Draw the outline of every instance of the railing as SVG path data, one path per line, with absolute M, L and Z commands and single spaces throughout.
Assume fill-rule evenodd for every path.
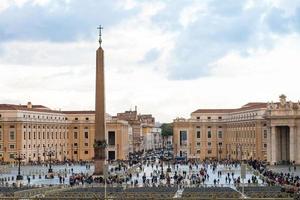
M 110 199 L 170 199 L 170 200 L 174 198 L 175 193 L 171 191 L 159 191 L 155 192 L 151 191 L 136 192 L 126 191 L 126 190 L 119 192 L 115 193 L 108 193 L 108 197 L 104 198 L 103 187 L 99 187 L 99 185 L 89 185 L 87 186 L 72 186 L 74 187 L 66 186 L 61 186 L 38 188 L 30 189 L 22 191 L 15 192 L 13 197 L 0 197 L 0 199 L 18 199 L 22 198 L 31 199 L 103 199 L 103 200 Z M 231 191 L 226 191 L 218 192 L 212 191 L 204 192 L 199 195 L 199 192 L 186 192 L 185 195 L 189 195 L 181 198 L 180 199 L 216 199 L 222 200 L 229 199 L 238 199 L 236 190 Z M 246 199 L 259 200 L 257 199 L 266 200 L 276 199 L 281 200 L 292 200 L 293 198 L 289 197 L 285 197 L 275 198 L 270 195 L 266 194 L 267 197 L 270 196 L 269 198 L 251 197 Z M 102 192 L 85 192 L 81 192 L 71 191 L 79 188 L 91 188 L 93 187 L 98 187 Z
M 291 116 L 300 115 L 300 111 L 296 110 L 288 110 L 272 109 L 274 110 L 269 110 L 266 114 L 267 117 L 282 116 Z
M 51 187 L 44 187 L 31 189 L 25 190 L 14 192 L 14 197 L 18 197 L 18 198 L 22 197 L 22 198 L 26 197 L 27 198 L 34 197 L 38 195 L 38 196 L 42 196 L 46 194 L 47 193 L 55 191 L 59 191 L 59 189 L 62 189 L 62 186 L 53 186 Z
M 121 197 L 123 198 L 117 197 L 105 197 L 107 198 L 102 197 L 98 197 L 94 195 L 93 197 L 89 196 L 84 197 L 82 196 L 73 197 L 69 196 L 60 196 L 62 195 L 54 197 L 53 196 L 49 197 L 40 197 L 36 198 L 36 197 L 27 198 L 25 199 L 32 200 L 42 199 L 49 200 L 59 200 L 64 199 L 62 200 L 74 199 L 78 200 L 79 199 L 84 199 L 111 200 L 118 199 L 127 200 L 138 199 L 142 199 L 141 197 L 137 195 L 136 197 Z M 253 200 L 275 200 L 273 199 L 280 200 L 293 200 L 293 198 L 248 198 L 246 199 Z M 151 195 L 153 196 L 150 196 L 146 199 L 159 200 L 174 200 L 174 198 L 158 197 Z M 235 200 L 238 198 L 224 198 L 212 197 L 210 198 L 200 198 L 203 200 L 209 200 L 213 199 L 218 200 Z M 199 197 L 191 197 L 187 198 L 180 198 L 178 199 L 189 200 L 199 200 Z M 7 199 L 16 200 L 20 198 L 10 197 L 0 197 L 0 199 L 6 200 Z
M 215 119 L 183 119 L 185 118 L 176 119 L 172 120 L 176 123 L 177 122 L 181 123 L 179 122 L 192 122 L 196 123 L 194 122 L 205 123 L 217 123 L 224 122 L 222 123 L 229 122 L 242 122 L 246 121 L 253 120 L 263 119 L 264 117 L 264 115 L 259 116 L 249 117 L 233 119 L 231 118 Z

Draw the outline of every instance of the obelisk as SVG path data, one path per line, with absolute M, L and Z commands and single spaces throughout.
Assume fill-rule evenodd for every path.
M 96 52 L 96 80 L 95 103 L 95 134 L 94 155 L 94 160 L 95 168 L 94 175 L 103 175 L 104 171 L 104 167 L 106 158 L 106 146 L 105 133 L 106 129 L 105 114 L 105 88 L 104 65 L 104 52 L 101 46 L 102 41 L 101 34 L 101 30 L 103 29 L 100 25 L 99 28 L 99 47 Z

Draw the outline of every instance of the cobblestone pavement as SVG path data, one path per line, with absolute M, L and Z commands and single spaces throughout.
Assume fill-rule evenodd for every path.
M 87 170 L 85 165 L 74 165 L 70 166 L 66 165 L 53 165 L 52 168 L 55 175 L 54 179 L 45 179 L 45 175 L 47 174 L 48 170 L 48 166 L 40 166 L 36 165 L 34 166 L 21 166 L 21 175 L 22 173 L 24 179 L 22 182 L 23 185 L 27 185 L 28 183 L 27 177 L 30 177 L 30 185 L 40 185 L 45 184 L 50 185 L 59 184 L 59 179 L 57 175 L 60 174 L 64 176 L 65 176 L 65 184 L 69 184 L 69 177 L 72 173 L 72 169 L 73 169 L 73 173 L 85 173 L 92 174 L 94 170 L 94 166 L 91 166 L 91 168 Z M 9 166 L 1 166 L 2 170 L 0 176 L 0 178 L 4 178 L 9 179 L 8 183 L 11 184 L 15 181 L 17 173 L 18 175 L 18 170 L 17 166 L 7 167 Z M 41 175 L 41 179 L 39 179 L 39 175 Z M 12 180 L 12 177 L 14 177 L 14 180 Z M 34 179 L 33 175 L 35 175 Z

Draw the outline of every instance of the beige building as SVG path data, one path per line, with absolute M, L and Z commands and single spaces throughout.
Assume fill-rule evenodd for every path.
M 234 109 L 199 109 L 192 113 L 190 119 L 178 118 L 174 120 L 174 128 L 173 143 L 174 151 L 177 156 L 187 156 L 188 158 L 207 159 L 250 159 L 269 160 L 272 164 L 284 161 L 295 161 L 300 164 L 300 156 L 296 153 L 300 145 L 300 122 L 298 118 L 300 117 L 299 104 L 285 102 L 286 97 L 282 95 L 280 98 L 280 103 L 260 103 L 256 102 L 247 104 L 240 108 Z
M 53 160 L 92 160 L 94 156 L 95 124 L 95 111 L 56 111 L 40 105 L 33 105 L 29 103 L 26 105 L 22 105 L 0 104 L 0 160 L 7 162 L 13 162 L 16 154 L 20 154 L 24 156 L 26 161 L 44 161 L 49 159 L 48 154 L 51 152 Z M 106 118 L 106 140 L 108 141 L 107 152 L 107 158 L 114 159 L 125 159 L 132 149 L 132 128 L 127 121 L 114 119 L 107 115 Z
M 150 146 L 147 142 L 147 139 L 149 143 L 149 141 L 152 137 L 153 133 L 152 129 L 154 128 L 155 122 L 155 118 L 151 116 L 153 115 L 147 114 L 143 115 L 137 113 L 137 108 L 136 106 L 134 111 L 126 111 L 123 113 L 117 113 L 117 116 L 114 116 L 113 119 L 116 119 L 128 121 L 128 122 L 132 128 L 132 142 L 133 150 L 134 152 L 143 150 L 147 150 L 153 148 L 150 142 Z
M 269 122 L 269 129 L 268 142 L 269 150 L 267 154 L 268 159 L 272 164 L 279 163 L 283 161 L 295 161 L 295 163 L 300 164 L 300 153 L 299 155 L 300 147 L 300 102 L 295 103 L 290 101 L 286 101 L 286 95 L 280 95 L 280 101 L 276 103 L 268 103 L 266 115 L 266 118 Z

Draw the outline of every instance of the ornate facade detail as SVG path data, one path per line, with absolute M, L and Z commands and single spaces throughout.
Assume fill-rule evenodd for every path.
M 280 100 L 280 104 L 282 107 L 286 105 L 286 96 L 283 94 L 279 96 Z
M 94 148 L 94 153 L 95 153 L 94 157 L 97 161 L 97 159 L 101 160 L 105 160 L 106 156 L 105 150 L 107 146 L 107 144 L 105 140 L 100 140 L 96 141 L 95 139 Z
M 300 107 L 300 101 L 297 102 L 299 103 L 293 103 L 292 101 L 288 101 L 287 102 L 286 97 L 285 95 L 281 95 L 279 98 L 279 103 L 269 102 L 267 104 L 267 110 L 298 110 Z
M 107 146 L 106 140 L 95 140 L 94 147 L 94 148 L 98 148 L 105 149 Z

